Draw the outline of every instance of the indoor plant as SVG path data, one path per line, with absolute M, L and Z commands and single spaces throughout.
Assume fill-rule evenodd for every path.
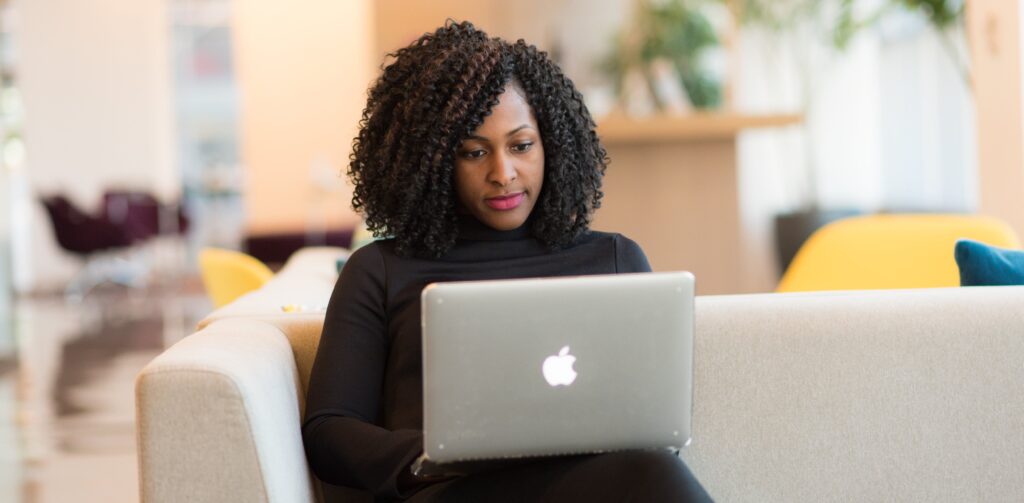
M 685 111 L 690 106 L 699 109 L 709 109 L 719 107 L 722 98 L 721 83 L 707 70 L 704 60 L 708 50 L 719 45 L 718 37 L 713 26 L 699 8 L 699 4 L 707 2 L 686 2 L 682 0 L 641 0 L 637 5 L 632 22 L 615 36 L 612 52 L 600 63 L 602 71 L 610 78 L 620 99 L 627 101 L 631 85 L 643 85 L 658 111 L 667 112 Z M 680 88 L 685 91 L 685 104 L 676 103 L 676 93 Z

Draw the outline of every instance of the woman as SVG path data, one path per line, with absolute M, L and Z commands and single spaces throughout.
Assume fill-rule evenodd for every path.
M 488 37 L 469 23 L 450 23 L 399 51 L 370 91 L 348 172 L 355 186 L 353 205 L 376 235 L 392 236 L 358 249 L 347 261 L 330 301 L 308 391 L 303 436 L 310 465 L 321 481 L 369 490 L 379 499 L 404 499 L 414 501 L 521 501 L 581 499 L 707 500 L 706 493 L 678 458 L 668 453 L 636 452 L 546 459 L 460 477 L 428 478 L 414 476 L 409 467 L 422 452 L 422 402 L 420 292 L 430 282 L 650 271 L 640 246 L 621 235 L 589 231 L 588 226 L 602 196 L 600 186 L 607 159 L 579 93 L 544 53 L 522 41 L 512 44 Z

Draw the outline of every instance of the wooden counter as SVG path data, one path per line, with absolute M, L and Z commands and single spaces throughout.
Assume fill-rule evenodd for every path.
M 594 221 L 594 229 L 620 232 L 637 241 L 643 247 L 655 271 L 687 270 L 696 274 L 698 294 L 742 293 L 750 290 L 743 278 L 747 253 L 738 198 L 736 145 L 738 134 L 751 129 L 794 126 L 802 120 L 798 115 L 753 116 L 723 113 L 641 119 L 611 117 L 599 121 L 598 132 L 612 160 L 604 180 L 605 197 Z
M 801 115 L 769 115 L 757 116 L 728 113 L 700 113 L 689 116 L 678 117 L 662 116 L 640 119 L 635 119 L 623 116 L 609 116 L 599 122 L 598 133 L 605 145 L 629 143 L 669 143 L 729 139 L 733 139 L 743 130 L 797 125 L 803 120 Z

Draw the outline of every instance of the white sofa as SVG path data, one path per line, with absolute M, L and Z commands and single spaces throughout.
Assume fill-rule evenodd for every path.
M 980 288 L 747 295 L 698 297 L 696 318 L 694 440 L 682 456 L 713 497 L 722 502 L 870 501 L 1024 501 L 1024 287 Z M 314 250 L 292 260 L 268 285 L 211 314 L 195 333 L 167 350 L 140 372 L 136 387 L 142 501 L 239 501 L 301 502 L 322 500 L 321 487 L 313 481 L 304 458 L 300 430 L 304 394 L 334 276 L 334 259 L 342 250 Z M 338 499 L 366 501 L 364 493 L 342 490 Z

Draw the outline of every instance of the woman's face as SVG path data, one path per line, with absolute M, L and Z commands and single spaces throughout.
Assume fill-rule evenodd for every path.
M 544 175 L 544 154 L 540 133 L 531 108 L 517 87 L 510 84 L 499 98 L 499 102 L 476 130 L 457 148 L 455 164 L 455 181 L 459 202 L 462 208 L 481 222 L 497 230 L 512 230 L 523 225 L 534 207 L 542 187 Z

